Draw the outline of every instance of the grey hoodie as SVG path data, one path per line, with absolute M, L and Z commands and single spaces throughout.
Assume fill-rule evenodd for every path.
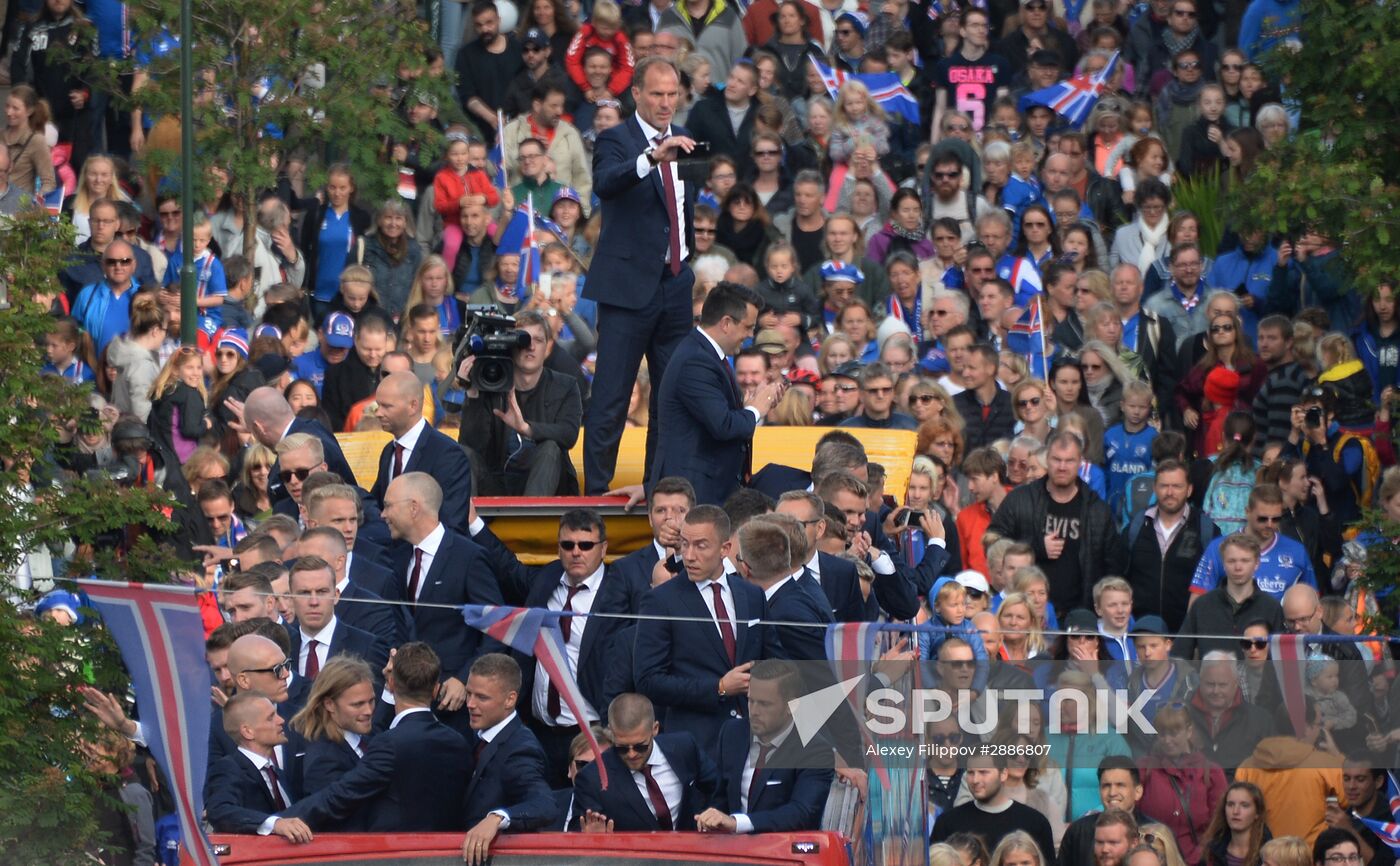
M 112 402 L 123 414 L 133 414 L 145 423 L 151 409 L 150 390 L 159 372 L 158 354 L 141 346 L 127 335 L 113 340 L 107 351 L 108 363 L 118 371 L 113 385 Z

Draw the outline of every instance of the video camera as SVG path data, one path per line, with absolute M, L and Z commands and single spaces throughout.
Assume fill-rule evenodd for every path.
M 464 320 L 454 349 L 453 370 L 457 370 L 468 355 L 476 358 L 471 370 L 468 385 L 484 395 L 505 395 L 514 387 L 514 366 L 513 353 L 516 349 L 529 347 L 531 340 L 529 334 L 516 328 L 514 318 L 500 313 L 495 307 L 488 305 L 467 305 L 464 311 Z

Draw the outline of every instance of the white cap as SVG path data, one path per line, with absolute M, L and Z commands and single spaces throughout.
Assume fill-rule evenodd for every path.
M 988 582 L 984 575 L 974 570 L 965 570 L 955 575 L 955 581 L 965 588 L 977 590 L 985 594 L 989 594 L 990 590 Z

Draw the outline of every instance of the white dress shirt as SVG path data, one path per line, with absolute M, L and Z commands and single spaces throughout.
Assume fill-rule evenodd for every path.
M 394 440 L 395 445 L 402 446 L 403 452 L 401 464 L 405 473 L 417 443 L 427 426 L 426 420 L 420 417 L 419 421 L 402 436 Z M 392 474 L 394 462 L 394 454 L 390 453 L 389 469 Z
M 814 550 L 813 555 L 806 565 L 806 568 L 810 573 L 819 586 L 821 583 L 821 573 L 819 556 L 820 552 Z
M 670 172 L 673 183 L 675 199 L 673 206 L 678 217 L 677 224 L 680 228 L 679 246 L 682 262 L 688 257 L 689 253 L 686 240 L 685 225 L 685 182 L 680 179 L 677 162 L 673 161 L 653 166 L 644 153 L 637 156 L 636 169 L 638 178 L 646 178 L 652 171 L 663 170 Z M 673 130 L 659 130 L 649 125 L 638 113 L 635 117 L 650 146 L 654 145 L 659 136 L 663 138 L 673 135 Z M 669 261 L 669 251 L 667 257 Z
M 605 568 L 601 563 L 597 570 L 581 582 L 587 588 L 575 593 L 571 606 L 574 611 L 585 614 L 590 612 L 600 590 Z M 570 672 L 577 681 L 581 646 L 588 619 L 587 615 L 571 617 L 570 637 L 566 644 L 566 653 Z M 548 676 L 542 663 L 537 662 L 532 694 L 532 705 L 536 719 L 548 719 L 547 698 L 549 683 Z M 563 574 L 546 604 L 546 609 L 556 611 L 562 610 L 567 596 L 567 577 Z M 549 722 L 562 727 L 579 724 L 561 694 L 560 714 Z M 591 723 L 599 719 L 598 712 L 585 699 L 582 711 Z
M 680 812 L 684 790 L 678 775 L 666 759 L 659 745 L 654 742 L 647 764 L 651 769 L 652 777 L 658 786 L 668 807 L 673 827 L 680 824 Z M 655 814 L 644 774 L 638 771 L 630 773 L 649 811 Z
M 413 549 L 423 551 L 419 582 L 416 595 L 408 601 L 414 602 L 418 601 L 426 584 L 429 571 L 440 547 L 445 538 L 445 527 L 440 523 L 421 541 Z M 414 556 L 410 555 L 408 570 L 399 578 L 404 581 L 406 590 L 409 585 L 410 577 L 412 573 Z
M 344 737 L 347 744 L 357 756 L 363 758 L 364 754 L 364 749 L 362 745 L 363 738 L 360 734 L 350 731 L 342 731 Z
M 415 713 L 424 712 L 431 712 L 430 707 L 415 707 L 403 711 L 397 714 L 389 725 L 389 729 L 392 730 L 407 716 Z
M 736 821 L 736 833 L 753 833 L 753 826 L 747 815 L 750 809 L 749 795 L 760 750 L 760 740 L 755 736 L 751 736 L 751 742 L 740 784 L 740 803 L 741 811 L 732 815 Z M 794 723 L 790 722 L 786 728 L 771 739 L 769 744 L 775 752 L 782 745 L 794 729 Z M 769 752 L 769 765 L 771 765 L 773 751 Z
M 238 750 L 255 766 L 264 785 L 275 801 L 279 795 L 284 804 L 290 806 L 293 802 L 287 790 L 281 781 L 281 771 L 277 770 L 278 780 L 277 791 L 273 791 L 271 782 L 266 773 L 266 769 L 270 766 L 276 770 L 277 762 L 243 747 L 239 745 Z M 264 836 L 270 835 L 277 820 L 278 815 L 272 814 L 267 817 L 258 828 L 257 834 Z
M 710 585 L 718 585 L 721 589 L 721 594 L 731 627 L 737 639 L 736 614 L 734 598 L 727 581 L 722 579 L 702 581 L 696 584 L 700 592 L 702 599 L 715 623 L 717 632 L 722 639 L 723 635 L 716 612 L 714 601 L 714 595 Z
M 304 628 L 300 629 L 301 641 L 297 663 L 297 669 L 299 674 L 304 677 L 307 666 L 310 650 L 310 641 L 317 641 L 316 651 L 317 655 L 318 670 L 323 669 L 328 660 L 329 646 L 332 640 L 337 623 L 337 618 L 333 614 L 317 634 L 309 634 Z
M 793 575 L 788 575 L 783 578 L 764 590 L 766 600 L 771 602 L 774 596 L 780 589 L 793 580 Z

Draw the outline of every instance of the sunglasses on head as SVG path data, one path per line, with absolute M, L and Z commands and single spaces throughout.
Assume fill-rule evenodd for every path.
M 313 470 L 310 468 L 301 468 L 292 470 L 286 469 L 280 470 L 279 475 L 283 483 L 287 483 L 294 477 L 299 481 L 304 482 Z
M 566 551 L 574 551 L 575 549 L 583 551 L 590 551 L 601 542 L 590 540 L 578 541 L 566 540 L 562 540 L 557 543 L 560 549 Z

